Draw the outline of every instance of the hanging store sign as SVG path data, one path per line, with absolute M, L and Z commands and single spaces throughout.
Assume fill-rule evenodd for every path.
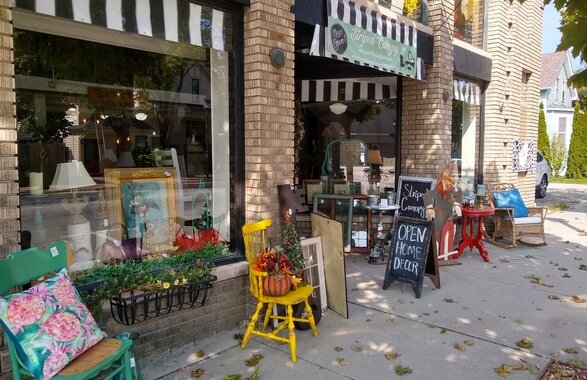
M 390 71 L 404 76 L 417 77 L 417 50 L 415 44 L 417 30 L 403 23 L 386 17 L 348 0 L 327 0 L 328 23 L 326 33 L 326 54 L 333 56 L 341 57 L 343 60 L 385 71 Z

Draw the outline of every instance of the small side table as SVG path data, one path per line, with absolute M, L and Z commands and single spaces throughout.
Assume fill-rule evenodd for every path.
M 457 254 L 452 257 L 457 260 L 462 254 L 465 248 L 471 248 L 476 247 L 479 251 L 480 255 L 485 262 L 489 262 L 488 253 L 483 242 L 483 217 L 493 215 L 495 211 L 493 207 L 483 207 L 475 206 L 473 207 L 463 207 L 462 210 L 463 222 L 461 232 L 462 241 L 459 244 Z M 478 220 L 477 232 L 475 235 L 475 219 Z
M 368 246 L 371 248 L 370 253 L 368 260 L 371 263 L 375 262 L 379 259 L 384 260 L 385 252 L 384 254 L 385 240 L 386 233 L 378 226 L 377 232 L 373 236 L 368 232 Z M 399 205 L 388 205 L 386 206 L 375 205 L 371 206 L 364 206 L 367 210 L 367 221 L 368 229 L 371 229 L 372 217 L 373 211 L 379 211 L 379 225 L 383 224 L 382 223 L 383 217 L 383 213 L 388 211 L 394 212 L 399 209 Z

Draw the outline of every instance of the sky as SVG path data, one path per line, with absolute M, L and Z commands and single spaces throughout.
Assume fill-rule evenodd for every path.
M 550 53 L 555 51 L 561 39 L 561 34 L 558 29 L 560 26 L 560 15 L 552 3 L 545 6 L 544 11 L 543 38 L 543 44 L 542 53 Z M 577 58 L 573 60 L 573 68 L 576 69 L 580 67 L 580 59 Z

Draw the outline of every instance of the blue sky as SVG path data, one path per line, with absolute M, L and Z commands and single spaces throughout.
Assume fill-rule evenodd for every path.
M 543 45 L 542 52 L 547 53 L 554 52 L 559 43 L 561 38 L 561 34 L 558 28 L 560 25 L 560 16 L 558 12 L 552 3 L 545 6 L 544 11 L 543 38 Z M 580 59 L 573 59 L 573 65 L 575 69 L 579 68 L 580 64 Z

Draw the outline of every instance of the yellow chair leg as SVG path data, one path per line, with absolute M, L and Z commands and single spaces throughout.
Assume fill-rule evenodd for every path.
M 258 302 L 255 312 L 251 318 L 251 320 L 248 325 L 246 332 L 241 345 L 241 348 L 245 348 L 251 335 L 251 333 L 254 329 L 258 319 L 259 314 L 262 309 L 264 304 L 262 302 Z
M 268 325 L 272 315 L 273 315 L 274 303 L 268 303 L 267 305 L 267 309 L 266 309 L 264 318 L 263 323 L 263 330 L 265 331 Z
M 305 309 L 307 316 L 307 318 L 311 328 L 313 336 L 317 336 L 318 334 L 317 329 L 311 307 L 309 304 L 308 300 L 306 298 L 305 303 Z
M 287 308 L 288 321 L 289 335 L 289 339 L 291 355 L 292 362 L 295 363 L 297 359 L 296 352 L 296 343 L 295 326 L 293 320 L 293 309 L 291 305 L 288 305 Z

